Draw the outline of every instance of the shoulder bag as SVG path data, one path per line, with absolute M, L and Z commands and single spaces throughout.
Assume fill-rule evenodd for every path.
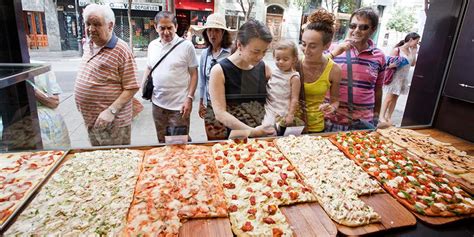
M 347 70 L 348 90 L 348 101 L 349 123 L 349 130 L 360 130 L 371 129 L 375 129 L 375 126 L 368 122 L 364 120 L 358 119 L 354 120 L 353 117 L 354 106 L 353 101 L 353 76 L 351 58 L 351 54 L 350 49 L 346 51 Z
M 180 44 L 186 40 L 181 40 L 181 41 L 177 43 L 160 59 L 151 70 L 148 75 L 142 92 L 142 98 L 146 100 L 151 100 L 154 88 L 153 83 L 152 73 L 161 62 Z

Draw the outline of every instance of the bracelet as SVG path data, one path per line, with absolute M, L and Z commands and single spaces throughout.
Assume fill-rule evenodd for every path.
M 190 95 L 187 95 L 187 98 L 191 99 L 192 102 L 194 100 L 194 96 Z
M 333 59 L 336 57 L 331 53 L 333 52 L 329 52 L 329 54 L 332 60 Z

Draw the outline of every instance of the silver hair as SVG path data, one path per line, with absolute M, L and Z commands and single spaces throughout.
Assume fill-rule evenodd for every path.
M 111 8 L 107 5 L 106 5 L 91 4 L 87 5 L 83 12 L 83 17 L 85 22 L 86 21 L 91 13 L 93 13 L 98 12 L 104 19 L 106 23 L 112 22 L 114 26 L 115 24 L 115 15 Z

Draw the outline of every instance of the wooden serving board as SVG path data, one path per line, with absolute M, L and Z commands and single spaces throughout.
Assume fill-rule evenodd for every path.
M 351 236 L 356 235 L 363 235 L 398 228 L 412 226 L 416 225 L 416 218 L 405 208 L 388 193 L 381 193 L 372 195 L 368 196 L 366 195 L 360 197 L 363 201 L 374 209 L 381 217 L 381 222 L 358 227 L 350 227 L 342 225 L 336 223 L 337 228 L 342 234 Z
M 333 222 L 318 203 L 305 203 L 289 206 L 281 206 L 280 208 L 282 212 L 286 217 L 288 222 L 293 229 L 295 234 L 297 237 L 330 236 L 337 236 L 337 229 Z
M 189 220 L 182 225 L 179 231 L 179 236 L 182 237 L 200 236 L 213 237 L 233 237 L 233 234 L 231 228 L 230 222 L 228 218 L 214 218 L 210 219 L 193 219 Z

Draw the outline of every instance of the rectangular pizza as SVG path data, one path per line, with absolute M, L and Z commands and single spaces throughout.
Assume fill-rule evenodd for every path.
M 3 153 L 0 156 L 0 226 L 4 223 L 23 202 L 34 188 L 43 180 L 48 172 L 65 153 L 62 151 L 39 151 L 37 152 Z
M 125 218 L 132 199 L 134 187 L 136 183 L 143 154 L 141 151 L 129 150 L 102 150 L 90 152 L 76 153 L 72 158 L 68 159 L 50 179 L 28 206 L 21 214 L 13 225 L 5 232 L 5 236 L 24 236 L 39 235 L 65 236 L 69 235 L 78 236 L 104 235 L 111 236 L 120 234 L 125 224 Z

